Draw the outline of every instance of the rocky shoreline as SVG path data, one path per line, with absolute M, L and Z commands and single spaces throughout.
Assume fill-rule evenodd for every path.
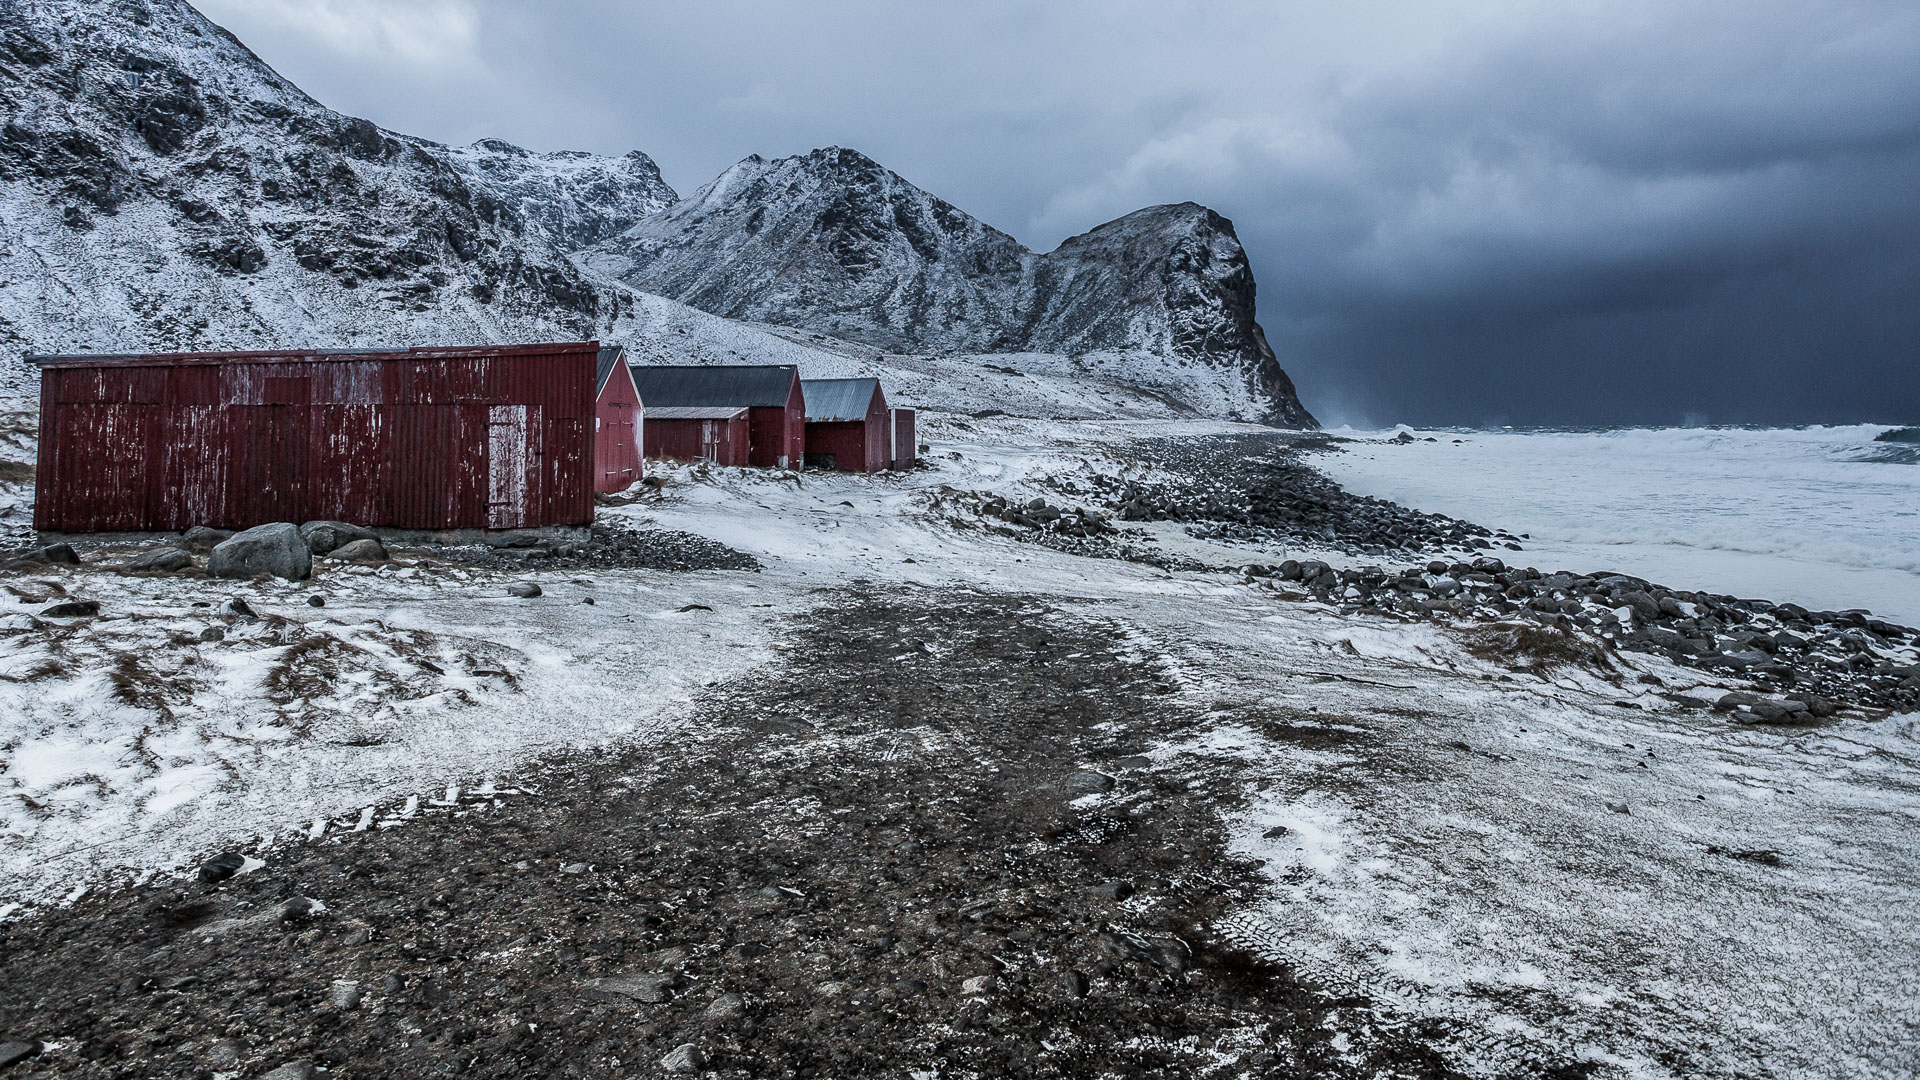
M 1766 695 L 1732 695 L 1709 704 L 1748 724 L 1791 724 L 1822 719 L 1840 705 L 1890 710 L 1920 709 L 1920 633 L 1860 611 L 1816 611 L 1794 604 L 1675 588 L 1617 572 L 1550 571 L 1513 565 L 1493 552 L 1521 551 L 1520 536 L 1350 493 L 1303 460 L 1305 453 L 1338 449 L 1333 437 L 1279 434 L 1149 440 L 1137 446 L 1138 455 L 1173 478 L 1148 484 L 1102 473 L 1062 491 L 1102 502 L 1102 509 L 988 497 L 976 502 L 977 513 L 1009 523 L 1022 539 L 1082 555 L 1125 559 L 1173 570 L 1229 570 L 1140 545 L 1116 521 L 1175 521 L 1195 538 L 1257 547 L 1309 543 L 1355 556 L 1399 555 L 1398 563 L 1336 567 L 1320 560 L 1249 561 L 1239 567 L 1245 580 L 1336 607 L 1344 614 L 1493 622 L 1521 620 L 1553 630 L 1587 635 L 1607 648 L 1663 655 L 1679 665 L 1736 674 L 1772 691 Z M 1407 563 L 1408 554 L 1451 551 L 1455 555 Z

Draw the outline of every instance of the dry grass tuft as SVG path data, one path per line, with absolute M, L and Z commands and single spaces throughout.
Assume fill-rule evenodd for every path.
M 1613 646 L 1608 642 L 1556 627 L 1531 624 L 1498 624 L 1465 631 L 1467 651 L 1480 659 L 1520 670 L 1543 673 L 1566 667 L 1581 667 L 1605 674 L 1613 674 L 1617 668 L 1612 658 Z

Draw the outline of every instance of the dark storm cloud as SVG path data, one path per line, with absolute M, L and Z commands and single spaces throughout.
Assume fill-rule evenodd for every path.
M 1150 3 L 780 4 L 736 0 L 694 5 L 498 0 L 208 0 L 203 8 L 329 105 L 446 142 L 496 135 L 538 149 L 647 150 L 684 192 L 746 153 L 786 154 L 829 144 L 853 145 L 1037 248 L 1146 204 L 1195 199 L 1234 217 L 1261 282 L 1261 318 L 1310 406 L 1335 419 L 1431 422 L 1920 421 L 1920 10 L 1908 1 L 1816 0 L 1301 5 L 1213 0 Z

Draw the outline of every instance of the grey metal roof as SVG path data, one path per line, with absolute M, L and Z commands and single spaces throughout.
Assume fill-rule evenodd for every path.
M 785 407 L 798 369 L 791 365 L 651 365 L 630 363 L 629 368 L 643 404 L 649 407 Z
M 879 381 L 875 378 L 802 380 L 807 422 L 830 422 L 861 421 L 866 419 L 875 395 L 879 392 Z
M 603 345 L 599 351 L 597 359 L 596 384 L 595 390 L 596 396 L 604 392 L 608 380 L 624 351 L 623 347 L 616 345 Z
M 667 406 L 663 407 L 643 407 L 643 420 L 707 419 L 731 420 L 745 415 L 748 410 L 744 407 L 723 406 L 719 407 L 688 407 Z

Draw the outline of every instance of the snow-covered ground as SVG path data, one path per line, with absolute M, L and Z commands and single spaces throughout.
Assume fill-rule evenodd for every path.
M 1531 536 L 1525 561 L 1542 569 L 1616 570 L 1679 587 L 1799 603 L 1814 609 L 1866 608 L 1897 623 L 1920 624 L 1920 455 L 1912 444 L 1874 443 L 1883 425 L 1789 429 L 1689 428 L 1577 431 L 1463 430 L 1415 431 L 1414 443 L 1360 442 L 1314 462 L 1351 490 Z M 1396 432 L 1338 432 L 1378 440 Z
M 91 568 L 8 578 L 17 591 L 43 579 L 102 602 L 102 616 L 53 635 L 0 622 L 1 902 L 58 900 L 82 885 L 173 866 L 223 845 L 394 820 L 454 787 L 511 781 L 515 764 L 550 750 L 613 744 L 673 747 L 687 738 L 703 684 L 780 663 L 780 624 L 863 583 L 1037 594 L 1124 628 L 1130 649 L 1166 670 L 1201 724 L 1151 754 L 1162 770 L 1229 770 L 1245 779 L 1246 805 L 1232 811 L 1240 851 L 1265 861 L 1274 892 L 1214 928 L 1339 990 L 1361 988 L 1393 1019 L 1441 1017 L 1460 1021 L 1462 1064 L 1499 1066 L 1501 1032 L 1536 1037 L 1619 1076 L 1904 1076 L 1920 1058 L 1920 776 L 1920 716 L 1843 715 L 1820 729 L 1748 729 L 1657 695 L 1657 688 L 1711 698 L 1726 686 L 1637 654 L 1611 672 L 1572 667 L 1537 675 L 1492 661 L 1457 629 L 1340 614 L 1238 577 L 1075 557 L 1021 541 L 967 509 L 968 492 L 1061 498 L 1049 480 L 1121 468 L 1113 448 L 1130 437 L 1220 429 L 1220 424 L 1138 421 L 1072 425 L 990 418 L 928 418 L 932 469 L 874 476 L 671 469 L 661 498 L 601 513 L 708 536 L 761 558 L 764 573 L 535 572 L 547 595 L 510 601 L 502 573 L 330 568 L 312 584 L 271 586 L 130 578 Z M 233 594 L 267 616 L 215 644 L 197 636 Z M 1163 523 L 1139 531 L 1220 565 L 1246 561 Z M 1439 458 L 1452 443 L 1356 449 L 1352 461 Z

